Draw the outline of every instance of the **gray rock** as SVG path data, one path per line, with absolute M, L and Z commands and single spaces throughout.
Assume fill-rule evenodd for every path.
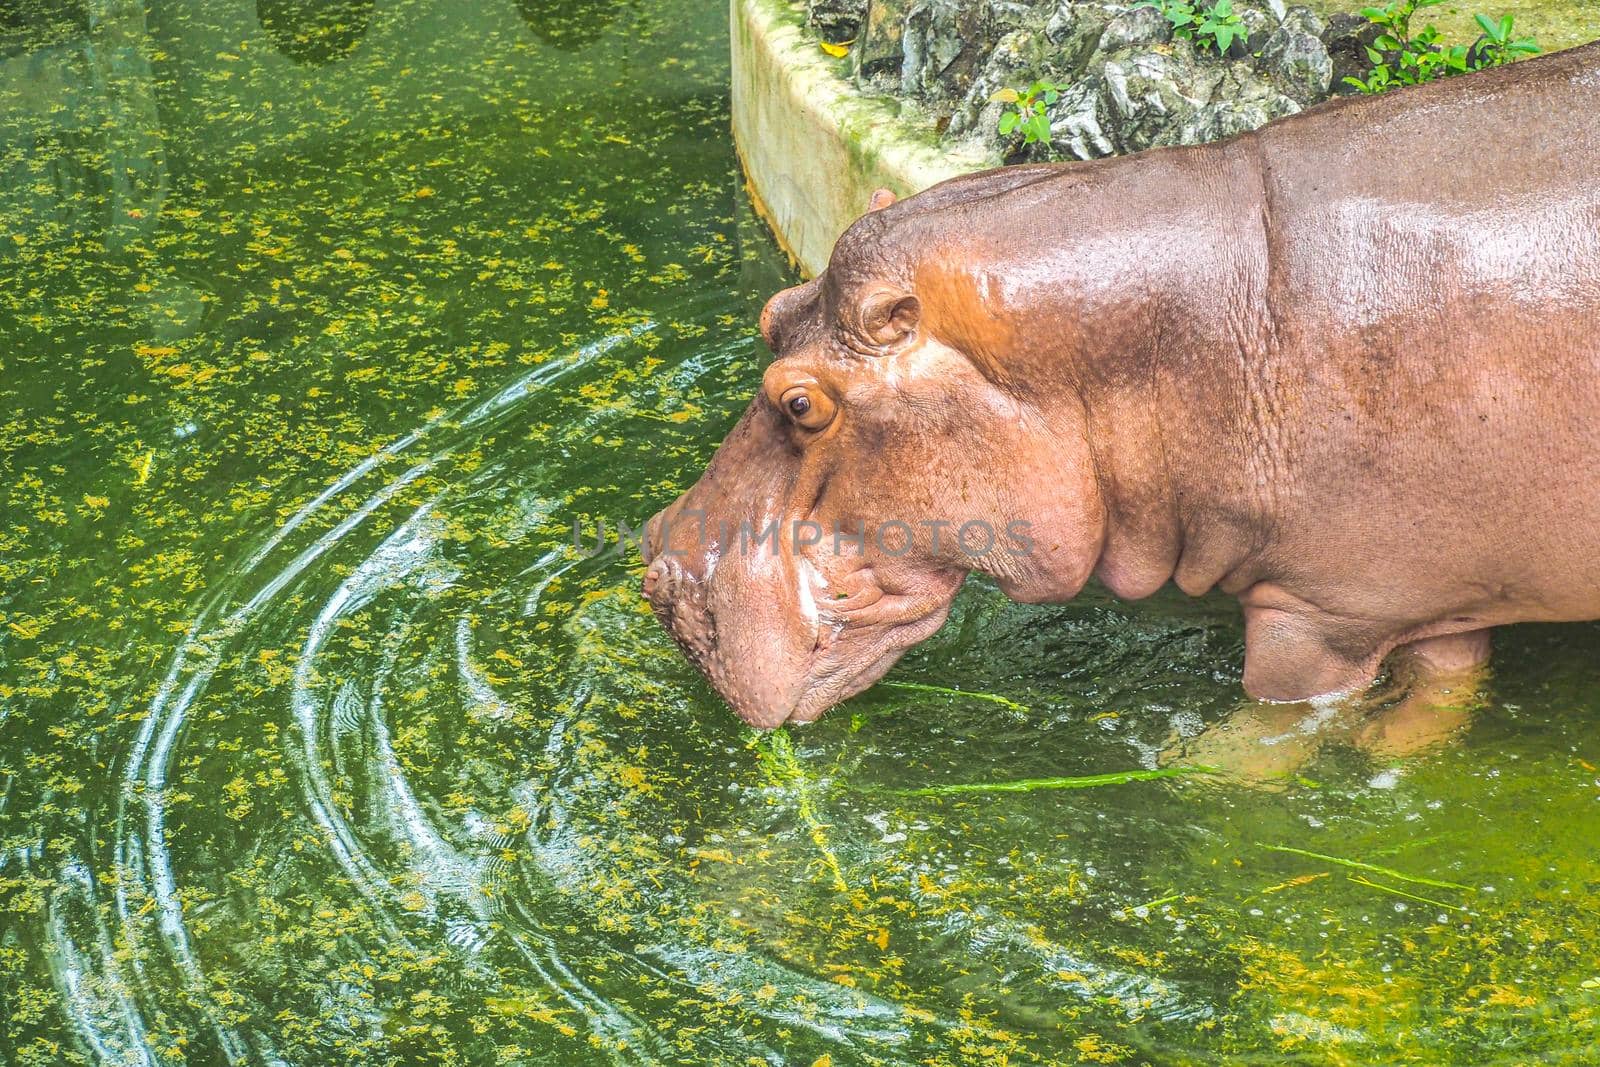
M 1051 10 L 1050 6 L 1027 0 L 989 0 L 991 28 L 997 39 L 1015 31 L 1026 29 L 1040 29 Z
M 1255 129 L 1277 118 L 1302 110 L 1293 99 L 1277 91 L 1243 64 L 1231 64 L 1213 90 L 1212 101 L 1197 110 L 1180 124 L 1174 143 L 1185 144 L 1206 143 Z
M 1154 8 L 1130 8 L 1097 0 L 1055 0 L 1047 19 L 1024 19 L 1024 27 L 1005 34 L 969 82 L 949 119 L 947 135 L 979 138 L 1009 159 L 1094 159 L 1156 147 L 1202 143 L 1247 131 L 1326 97 L 1333 68 L 1321 39 L 1311 32 L 1322 27 L 1309 8 L 1286 8 L 1281 0 L 1235 0 L 1235 11 L 1255 10 L 1266 33 L 1259 68 L 1246 60 L 1227 60 L 1187 39 L 1173 37 L 1167 20 Z M 1006 106 L 989 100 L 998 89 L 1023 86 L 1042 76 L 1063 86 L 1059 99 L 1049 107 L 1051 143 L 1024 146 L 1020 134 L 1001 138 L 996 127 Z M 916 25 L 919 18 L 931 26 L 939 21 L 931 0 L 920 0 L 908 32 L 932 41 L 937 35 Z M 906 47 L 906 70 L 934 70 L 946 54 L 921 55 L 913 64 L 914 41 Z M 957 0 L 942 0 L 953 9 Z
M 1191 42 L 1179 39 L 1152 48 L 1128 49 L 1091 61 L 1087 75 L 1064 92 L 1050 111 L 1052 142 L 1048 150 L 1029 153 L 1035 158 L 1093 159 L 1155 147 L 1203 143 L 1255 128 L 1270 120 L 1300 110 L 1298 102 L 1275 87 L 1269 79 L 1242 62 L 1223 62 L 1200 53 Z
M 1322 37 L 1333 65 L 1332 84 L 1335 91 L 1343 92 L 1352 91 L 1343 82 L 1346 77 L 1365 77 L 1372 65 L 1366 51 L 1382 33 L 1381 29 L 1362 16 L 1342 12 L 1330 16 Z
M 918 0 L 907 12 L 902 42 L 901 90 L 903 94 L 925 98 L 958 97 L 965 95 L 979 71 L 993 43 L 991 14 L 989 0 Z
M 807 7 L 809 23 L 823 40 L 833 43 L 843 43 L 856 39 L 866 16 L 867 0 L 808 0 Z
M 868 0 L 867 11 L 856 46 L 852 50 L 852 65 L 853 73 L 858 82 L 882 76 L 898 79 L 902 63 L 902 41 L 908 0 Z
M 1056 48 L 1052 64 L 1063 78 L 1071 79 L 1081 75 L 1087 62 L 1097 49 L 1107 26 L 1114 16 L 1121 13 L 1121 9 L 1093 3 L 1079 3 L 1072 0 L 1063 0 L 1045 24 L 1044 32 L 1046 40 Z
M 1078 82 L 1065 91 L 1048 113 L 1051 121 L 1051 149 L 1056 156 L 1085 161 L 1114 155 L 1120 149 L 1106 132 L 1100 118 L 1101 99 L 1105 91 L 1104 79 L 1096 75 Z M 1039 157 L 1044 158 L 1046 153 L 1040 152 Z
M 1231 47 L 1228 54 L 1233 58 L 1244 58 L 1260 51 L 1272 33 L 1279 28 L 1280 20 L 1279 16 L 1283 9 L 1281 0 L 1233 0 L 1233 11 L 1244 25 L 1245 35 Z M 1210 5 L 1205 0 L 1196 5 L 1203 8 Z
M 1132 7 L 1113 17 L 1105 27 L 1098 42 L 1098 51 L 1107 55 L 1124 50 L 1143 48 L 1167 42 L 1172 39 L 1172 27 L 1161 12 L 1152 7 Z
M 1307 33 L 1320 38 L 1325 31 L 1325 25 L 1322 19 L 1309 7 L 1299 5 L 1287 8 L 1280 22 L 1280 28 L 1287 30 Z
M 1210 104 L 1215 87 L 1224 76 L 1220 64 L 1199 64 L 1187 42 L 1175 42 L 1170 51 L 1129 51 L 1107 59 L 1102 70 L 1104 86 L 1099 114 L 1112 140 L 1123 153 L 1151 147 L 1183 143 L 1178 132 L 1198 110 Z
M 1303 31 L 1280 28 L 1268 40 L 1261 53 L 1261 66 L 1276 87 L 1304 107 L 1329 96 L 1334 65 L 1325 46 L 1319 38 Z
M 1088 6 L 1076 3 L 1075 0 L 1061 0 L 1045 22 L 1045 36 L 1050 43 L 1059 44 L 1076 23 L 1080 12 Z

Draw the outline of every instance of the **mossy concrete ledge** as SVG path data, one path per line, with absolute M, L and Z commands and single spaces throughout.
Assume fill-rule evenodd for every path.
M 733 132 L 752 197 L 783 246 L 808 276 L 821 272 L 839 235 L 865 210 L 872 191 L 883 186 L 904 197 L 959 174 L 1000 164 L 976 150 L 936 145 L 931 127 L 923 133 L 895 101 L 859 94 L 849 79 L 847 62 L 827 55 L 805 26 L 803 5 L 789 0 L 730 0 Z

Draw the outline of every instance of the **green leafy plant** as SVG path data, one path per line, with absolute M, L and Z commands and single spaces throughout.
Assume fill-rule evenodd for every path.
M 1382 7 L 1363 8 L 1362 15 L 1383 31 L 1366 50 L 1373 66 L 1366 79 L 1347 77 L 1344 81 L 1366 93 L 1378 93 L 1399 86 L 1421 84 L 1441 76 L 1454 66 L 1465 69 L 1466 51 L 1463 47 L 1447 51 L 1438 45 L 1439 31 L 1431 24 L 1416 32 L 1411 27 L 1411 19 L 1420 10 L 1440 4 L 1444 0 L 1395 0 Z
M 1015 792 L 1032 792 L 1042 790 L 1079 789 L 1196 775 L 1205 775 L 1217 773 L 1215 768 L 1204 766 L 1174 766 L 1164 768 L 1135 770 L 1084 776 L 1042 778 L 973 783 L 962 783 L 896 790 L 900 795 L 917 796 L 937 796 L 970 793 Z
M 989 98 L 1012 106 L 1003 111 L 998 124 L 998 132 L 1007 137 L 1017 130 L 1023 134 L 1024 144 L 1042 143 L 1048 145 L 1050 141 L 1050 125 L 1047 113 L 1047 106 L 1056 102 L 1063 87 L 1046 80 L 1037 80 L 1025 90 L 1003 88 Z
M 1533 37 L 1514 38 L 1514 17 L 1508 13 L 1497 22 L 1482 14 L 1476 14 L 1475 19 L 1483 33 L 1472 49 L 1474 70 L 1503 65 L 1520 56 L 1537 54 L 1542 50 Z
M 1193 40 L 1203 48 L 1213 46 L 1219 54 L 1226 55 L 1234 41 L 1245 38 L 1248 33 L 1241 18 L 1233 7 L 1232 0 L 1218 0 L 1209 8 L 1198 8 L 1189 0 L 1143 0 L 1134 7 L 1151 7 L 1160 12 L 1172 28 L 1174 37 Z
M 1484 33 L 1472 47 L 1442 43 L 1440 30 L 1430 24 L 1414 31 L 1410 23 L 1418 11 L 1441 4 L 1445 0 L 1394 0 L 1385 6 L 1364 8 L 1361 14 L 1383 31 L 1365 51 L 1373 65 L 1366 78 L 1346 77 L 1344 82 L 1368 94 L 1432 81 L 1438 78 L 1504 64 L 1521 55 L 1535 54 L 1540 50 L 1534 38 L 1513 38 L 1514 20 L 1509 14 L 1497 22 L 1481 14 L 1474 17 Z
M 828 824 L 823 822 L 818 812 L 820 793 L 819 785 L 795 750 L 790 736 L 786 730 L 777 730 L 764 735 L 752 732 L 746 745 L 755 752 L 765 783 L 777 791 L 793 795 L 798 816 L 807 829 L 813 844 L 818 850 L 821 866 L 838 892 L 849 892 L 849 886 L 836 853 L 830 844 L 827 832 Z
M 1203 45 L 1213 43 L 1219 54 L 1226 55 L 1236 39 L 1244 38 L 1247 32 L 1241 18 L 1233 9 L 1231 0 L 1218 0 L 1215 4 L 1202 12 L 1203 19 L 1195 29 L 1195 39 Z
M 1354 87 L 1364 94 L 1377 94 L 1404 84 L 1394 79 L 1392 69 L 1382 58 L 1380 52 L 1380 59 L 1369 72 L 1365 79 L 1349 75 L 1343 79 L 1345 83 Z M 1373 49 L 1368 48 L 1369 58 Z

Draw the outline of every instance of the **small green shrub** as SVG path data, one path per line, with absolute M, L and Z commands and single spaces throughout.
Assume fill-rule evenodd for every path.
M 1513 38 L 1514 17 L 1508 13 L 1496 23 L 1485 15 L 1477 14 L 1475 19 L 1484 34 L 1474 46 L 1475 69 L 1504 65 L 1517 57 L 1538 54 L 1541 49 L 1534 37 Z
M 1003 111 L 998 124 L 999 133 L 1005 137 L 1019 130 L 1023 134 L 1024 144 L 1042 143 L 1046 145 L 1050 144 L 1050 126 L 1046 108 L 1058 99 L 1062 87 L 1046 80 L 1037 80 L 1025 90 L 1006 88 L 995 93 L 990 99 L 1012 105 Z
M 1209 8 L 1198 8 L 1189 0 L 1143 0 L 1134 7 L 1152 7 L 1159 11 L 1171 25 L 1174 37 L 1195 41 L 1201 48 L 1214 47 L 1219 54 L 1226 55 L 1234 41 L 1246 37 L 1246 29 L 1239 15 L 1234 11 L 1232 0 L 1218 0 Z
M 1373 65 L 1366 78 L 1346 77 L 1344 82 L 1367 94 L 1379 93 L 1398 87 L 1420 84 L 1456 74 L 1502 65 L 1521 55 L 1537 54 L 1540 50 L 1534 38 L 1514 38 L 1514 16 L 1507 15 L 1497 22 L 1481 14 L 1474 17 L 1484 34 L 1471 46 L 1443 44 L 1440 32 L 1432 24 L 1414 32 L 1410 21 L 1418 11 L 1445 2 L 1441 0 L 1395 0 L 1385 6 L 1364 8 L 1361 14 L 1384 31 L 1366 51 Z
M 1231 0 L 1216 0 L 1215 5 L 1202 11 L 1203 19 L 1195 30 L 1195 39 L 1203 46 L 1209 43 L 1215 46 L 1219 54 L 1226 55 L 1235 40 L 1246 36 L 1246 30 L 1240 17 L 1234 12 Z

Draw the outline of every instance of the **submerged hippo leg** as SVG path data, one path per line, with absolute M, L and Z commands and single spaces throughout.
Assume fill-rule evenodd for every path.
M 1379 662 L 1364 623 L 1333 616 L 1275 584 L 1261 582 L 1241 596 L 1245 625 L 1244 688 L 1253 699 L 1195 737 L 1168 745 L 1163 761 L 1205 765 L 1241 782 L 1266 787 L 1284 783 L 1333 738 L 1346 737 L 1359 724 L 1362 707 L 1359 696 L 1373 681 Z
M 1340 696 L 1293 703 L 1248 702 L 1240 705 L 1224 719 L 1209 726 L 1195 737 L 1171 741 L 1161 757 L 1162 764 L 1183 764 L 1210 767 L 1226 777 L 1255 787 L 1272 788 L 1284 785 L 1330 741 L 1348 735 L 1361 716 L 1359 698 Z
M 1491 652 L 1490 630 L 1486 628 L 1467 632 L 1445 635 L 1413 642 L 1402 646 L 1393 653 L 1396 667 L 1410 669 L 1416 681 L 1459 676 L 1484 666 L 1488 662 Z
M 1465 725 L 1482 698 L 1482 684 L 1489 655 L 1488 629 L 1421 640 L 1398 647 L 1389 657 L 1390 683 L 1364 693 L 1331 696 L 1293 703 L 1251 702 L 1191 739 L 1175 739 L 1163 755 L 1163 762 L 1206 765 L 1242 782 L 1267 786 L 1286 782 L 1328 742 L 1352 743 L 1378 759 L 1398 759 L 1417 755 L 1451 738 Z
M 1405 692 L 1399 702 L 1381 709 L 1358 729 L 1354 738 L 1358 745 L 1376 757 L 1394 759 L 1415 755 L 1447 740 L 1468 723 L 1472 710 L 1480 704 L 1490 649 L 1488 629 L 1416 641 L 1397 649 L 1390 659 L 1395 679 Z

